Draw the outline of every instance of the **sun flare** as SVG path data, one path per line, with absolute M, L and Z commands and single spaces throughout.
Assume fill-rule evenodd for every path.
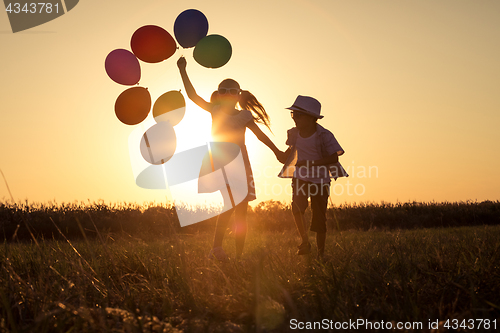
M 192 105 L 188 104 L 186 108 L 185 114 L 181 122 L 174 127 L 177 139 L 177 145 L 176 152 L 179 152 L 205 145 L 212 140 L 211 133 L 211 115 L 206 111 L 193 104 Z

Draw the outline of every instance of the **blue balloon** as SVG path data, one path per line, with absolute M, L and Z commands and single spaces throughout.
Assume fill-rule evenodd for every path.
M 203 38 L 207 35 L 208 31 L 208 21 L 204 14 L 198 10 L 192 9 L 188 9 L 181 13 L 176 19 L 174 25 L 174 34 L 177 41 L 183 48 L 188 48 L 193 47 Z

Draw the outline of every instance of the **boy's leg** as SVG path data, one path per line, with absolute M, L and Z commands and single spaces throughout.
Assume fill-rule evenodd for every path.
M 318 258 L 322 258 L 324 254 L 325 245 L 326 241 L 326 232 L 322 233 L 323 232 L 317 232 L 316 237 L 318 252 Z
M 237 259 L 241 257 L 243 250 L 248 227 L 247 226 L 247 215 L 248 201 L 245 200 L 239 204 L 235 207 L 235 232 L 236 254 Z
M 326 240 L 326 213 L 327 207 L 330 188 L 329 184 L 317 184 L 319 190 L 315 192 L 316 195 L 311 195 L 311 199 L 312 219 L 311 226 L 310 230 L 316 232 L 316 238 L 318 253 L 319 258 L 323 257 L 324 253 L 325 246 Z
M 307 233 L 305 229 L 304 218 L 304 214 L 302 213 L 297 209 L 295 210 L 292 208 L 295 224 L 296 222 L 297 229 L 302 240 L 301 245 L 308 243 L 308 237 Z
M 308 189 L 307 187 L 307 183 L 298 179 L 294 178 L 292 181 L 292 211 L 297 228 L 302 241 L 301 245 L 309 244 L 307 232 L 305 228 L 304 217 L 304 213 L 307 207 L 308 203 L 308 197 L 307 193 Z

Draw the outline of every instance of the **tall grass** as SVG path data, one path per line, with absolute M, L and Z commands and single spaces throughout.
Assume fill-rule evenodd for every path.
M 205 258 L 212 242 L 214 219 L 186 228 L 179 228 L 174 207 L 157 205 L 106 205 L 102 203 L 47 205 L 22 203 L 0 204 L 0 221 L 4 240 L 0 250 L 0 332 L 291 332 L 290 320 L 317 322 L 326 319 L 341 322 L 360 319 L 376 322 L 422 322 L 425 328 L 430 319 L 444 322 L 448 319 L 500 318 L 500 225 L 490 225 L 498 222 L 498 202 L 425 204 L 419 203 L 346 205 L 329 208 L 329 229 L 325 262 L 315 261 L 315 249 L 310 256 L 295 256 L 297 237 L 288 205 L 272 201 L 259 204 L 249 212 L 249 232 L 243 260 L 221 263 Z M 229 231 L 223 246 L 231 256 L 235 253 L 233 233 Z M 446 228 L 441 227 L 462 224 L 472 225 Z

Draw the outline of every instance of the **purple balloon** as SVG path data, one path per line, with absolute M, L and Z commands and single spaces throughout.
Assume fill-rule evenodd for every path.
M 136 56 L 131 52 L 127 50 L 123 49 L 116 49 L 111 52 L 107 55 L 105 62 L 105 68 L 108 75 L 112 80 L 120 84 L 125 85 L 134 85 L 138 83 L 140 79 L 141 75 L 141 71 L 139 62 Z

